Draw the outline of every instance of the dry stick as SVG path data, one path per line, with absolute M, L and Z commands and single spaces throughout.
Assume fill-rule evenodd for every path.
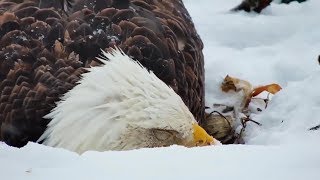
M 246 124 L 246 122 L 250 121 L 260 126 L 262 126 L 262 124 L 256 121 L 251 119 L 251 118 L 248 117 L 241 120 L 244 120 L 242 122 Z
M 266 109 L 270 100 L 270 97 L 269 97 L 271 93 L 268 93 L 267 98 L 265 99 L 263 98 L 253 97 L 250 99 L 260 99 L 264 101 L 266 105 L 265 104 L 265 109 Z
M 320 125 L 316 125 L 318 126 L 315 126 L 309 129 L 310 130 L 318 130 L 320 127 Z
M 260 126 L 262 126 L 262 124 L 249 118 L 250 117 L 245 117 L 247 118 L 241 118 L 241 123 L 243 127 L 242 127 L 238 136 L 238 138 L 241 138 L 244 131 L 245 131 L 246 125 L 247 122 L 250 121 Z
M 265 109 L 266 109 L 268 105 L 270 98 L 269 100 L 270 93 L 268 93 L 267 98 L 266 100 L 265 98 L 265 104 L 266 102 Z
M 245 130 L 245 127 L 243 127 L 242 129 L 241 127 L 240 133 L 239 133 L 237 138 L 239 139 L 242 138 L 242 135 Z
M 214 102 L 213 107 L 218 107 L 223 106 L 227 107 L 227 105 L 216 103 L 215 104 Z
M 260 126 L 262 126 L 262 124 L 256 121 L 251 119 L 248 117 L 244 119 L 241 119 L 241 123 L 243 127 L 241 129 L 239 135 L 238 133 L 238 138 L 241 138 L 244 131 L 245 131 L 246 125 L 247 122 L 250 121 Z M 210 113 L 209 114 L 210 117 L 213 113 L 216 113 L 222 117 L 227 121 L 230 128 L 232 128 L 230 123 L 229 121 L 224 115 L 217 111 L 213 111 Z M 219 104 L 214 104 L 214 106 L 223 106 L 228 107 L 227 105 Z M 267 105 L 268 100 L 269 102 L 269 98 L 270 92 L 267 97 L 267 99 L 264 99 Z M 320 129 L 320 124 L 319 127 Z

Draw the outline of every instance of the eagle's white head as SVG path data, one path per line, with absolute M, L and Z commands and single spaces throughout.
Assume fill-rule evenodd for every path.
M 105 58 L 99 59 L 105 64 L 101 66 L 88 68 L 89 72 L 84 74 L 82 78 L 76 86 L 62 97 L 60 102 L 58 102 L 56 108 L 49 114 L 45 117 L 52 119 L 44 133 L 38 141 L 43 141 L 44 144 L 55 147 L 60 147 L 81 153 L 90 150 L 104 151 L 107 150 L 127 150 L 146 147 L 158 147 L 176 144 L 190 147 L 214 144 L 216 140 L 206 133 L 197 123 L 193 116 L 180 97 L 168 86 L 151 72 L 150 72 L 140 64 L 127 56 L 120 50 L 116 49 L 110 53 L 104 53 Z

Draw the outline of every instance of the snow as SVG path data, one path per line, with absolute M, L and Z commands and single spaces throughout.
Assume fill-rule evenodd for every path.
M 271 101 L 267 109 L 263 113 L 250 117 L 262 124 L 261 127 L 251 123 L 247 129 L 245 140 L 247 144 L 271 145 L 278 145 L 304 141 L 316 142 L 320 131 L 307 131 L 312 127 L 319 125 L 320 120 L 316 117 L 320 117 L 320 96 L 317 92 L 317 88 L 320 81 L 320 69 L 317 58 L 320 53 L 320 26 L 316 25 L 320 1 L 311 0 L 301 4 L 294 2 L 289 5 L 273 3 L 260 14 L 240 12 L 229 12 L 228 10 L 238 4 L 240 0 L 230 0 L 225 2 L 221 0 L 209 1 L 201 1 L 199 9 L 189 0 L 190 6 L 190 13 L 205 44 L 206 92 L 206 104 L 211 107 L 213 103 L 225 104 L 232 103 L 235 97 L 223 95 L 219 87 L 223 79 L 227 74 L 250 82 L 255 86 L 276 83 L 280 84 L 283 88 Z M 205 14 L 211 19 L 203 18 L 202 12 L 209 7 L 214 9 Z
M 279 180 L 284 179 L 320 179 L 320 146 L 319 142 L 320 130 L 312 131 L 308 129 L 320 124 L 320 95 L 317 91 L 320 87 L 320 69 L 317 58 L 320 53 L 320 27 L 318 23 L 320 0 L 310 0 L 301 4 L 294 2 L 287 5 L 273 3 L 260 14 L 240 12 L 230 12 L 229 10 L 238 4 L 242 0 L 184 0 L 186 5 L 205 44 L 204 50 L 206 74 L 206 101 L 209 106 L 215 103 L 230 103 L 233 98 L 226 98 L 219 90 L 220 83 L 227 74 L 248 81 L 255 86 L 276 83 L 280 84 L 283 89 L 272 98 L 267 109 L 258 114 L 254 114 L 251 118 L 263 125 L 259 126 L 249 122 L 244 139 L 247 145 L 228 145 L 193 148 L 174 146 L 166 148 L 143 149 L 120 152 L 87 152 L 81 155 L 62 149 L 53 148 L 31 143 L 20 149 L 14 148 L 0 143 L 0 171 L 1 179 L 10 179 L 14 180 L 27 179 L 35 180 L 40 179 L 142 179 L 199 179 L 203 178 L 218 179 L 275 179 Z
M 310 148 L 299 146 L 290 146 L 284 147 L 270 146 L 266 147 L 260 146 L 249 146 L 239 145 L 221 146 L 189 149 L 184 147 L 174 146 L 167 148 L 147 149 L 119 152 L 87 152 L 81 155 L 61 149 L 56 149 L 32 143 L 29 143 L 25 148 L 19 149 L 11 148 L 1 145 L 1 176 L 5 179 L 21 179 L 28 180 L 43 179 L 47 180 L 66 179 L 162 179 L 189 179 L 216 178 L 229 180 L 230 179 L 264 179 L 268 180 L 273 179 L 317 179 L 318 175 L 320 157 L 315 155 L 320 151 L 320 147 Z
M 246 142 L 249 144 L 277 145 L 286 144 L 293 144 L 297 142 L 302 142 L 317 145 L 320 135 L 320 130 L 316 131 L 310 131 L 309 129 L 320 124 L 320 120 L 318 119 L 320 116 L 320 95 L 317 89 L 317 85 L 320 81 L 320 70 L 309 75 L 305 80 L 288 83 L 288 86 L 277 94 L 272 100 L 265 112 L 253 118 L 264 124 L 260 127 L 251 125 L 248 130 L 249 132 Z

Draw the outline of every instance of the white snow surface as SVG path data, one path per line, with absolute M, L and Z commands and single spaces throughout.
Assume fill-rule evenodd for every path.
M 227 74 L 249 81 L 255 86 L 276 83 L 280 84 L 284 88 L 273 97 L 266 110 L 259 114 L 254 114 L 251 118 L 261 123 L 262 127 L 252 123 L 248 123 L 245 136 L 246 145 L 228 145 L 192 148 L 174 146 L 163 148 L 143 149 L 119 152 L 112 151 L 100 152 L 87 152 L 81 155 L 63 149 L 53 148 L 42 145 L 31 143 L 21 149 L 10 147 L 0 142 L 0 179 L 22 180 L 93 179 L 201 179 L 205 178 L 216 179 L 249 179 L 284 180 L 320 179 L 320 142 L 320 130 L 310 131 L 309 129 L 320 124 L 320 67 L 317 61 L 320 50 L 319 0 L 310 0 L 301 4 L 294 2 L 288 5 L 273 3 L 260 14 L 240 12 L 230 12 L 229 10 L 238 4 L 242 0 L 184 0 L 185 4 L 205 44 L 204 48 L 206 76 L 206 102 L 209 107 L 214 103 L 227 103 L 231 101 L 219 89 L 221 82 Z

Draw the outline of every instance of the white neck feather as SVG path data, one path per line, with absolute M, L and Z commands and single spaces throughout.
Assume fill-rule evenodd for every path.
M 120 150 L 124 149 L 123 144 L 125 143 L 125 149 L 134 149 L 137 143 L 131 142 L 123 142 L 128 140 L 135 141 L 125 136 L 133 133 L 127 133 L 129 127 L 138 127 L 147 128 L 152 127 L 161 128 L 191 128 L 190 126 L 182 127 L 173 127 L 182 121 L 195 122 L 194 118 L 179 96 L 163 82 L 152 73 L 147 71 L 143 66 L 131 59 L 119 50 L 115 50 L 110 54 L 104 53 L 106 59 L 99 59 L 105 64 L 101 66 L 88 68 L 89 72 L 84 74 L 78 85 L 64 95 L 53 111 L 44 118 L 53 119 L 49 124 L 47 129 L 38 141 L 43 141 L 44 144 L 51 146 L 64 148 L 81 153 L 87 150 L 96 150 L 100 151 L 109 150 Z M 190 132 L 183 129 L 181 129 L 182 132 Z

